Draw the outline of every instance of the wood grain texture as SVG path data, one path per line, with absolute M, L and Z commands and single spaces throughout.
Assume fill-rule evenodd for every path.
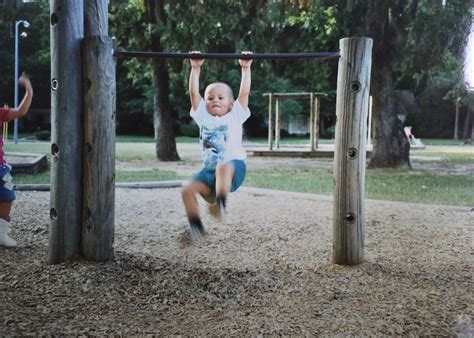
M 84 36 L 108 36 L 108 0 L 84 0 Z
M 313 151 L 315 150 L 314 143 L 315 145 L 315 120 L 314 97 L 314 93 L 310 93 L 310 150 Z
M 48 258 L 50 263 L 60 263 L 77 254 L 80 238 L 82 199 L 82 170 L 83 124 L 81 41 L 84 35 L 83 26 L 83 1 L 53 0 L 50 3 L 51 25 L 51 125 L 52 132 L 51 139 L 52 146 L 50 211 L 51 221 L 49 232 Z
M 313 147 L 315 150 L 318 149 L 319 145 L 319 140 L 320 120 L 320 107 L 321 97 L 315 97 L 314 107 L 315 111 L 314 116 L 315 120 L 314 125 L 314 143 Z
M 364 256 L 364 192 L 366 157 L 367 127 L 367 116 L 370 85 L 372 40 L 368 38 L 345 38 L 340 41 L 341 57 L 339 61 L 338 70 L 336 109 L 337 121 L 336 126 L 334 164 L 334 198 L 333 221 L 333 260 L 334 264 L 351 265 L 357 265 L 363 262 Z
M 113 259 L 114 255 L 113 245 L 114 241 L 115 172 L 115 107 L 116 95 L 115 62 L 112 54 L 113 46 L 112 38 L 105 36 L 85 36 L 83 45 L 84 77 L 84 197 L 82 237 L 81 246 L 82 255 L 87 259 L 98 261 L 105 261 Z
M 280 136 L 281 120 L 280 103 L 280 99 L 278 98 L 276 98 L 275 103 L 275 146 L 278 150 L 280 147 Z
M 268 117 L 268 146 L 269 150 L 272 150 L 273 148 L 273 119 L 272 114 L 273 98 L 272 93 L 269 93 L 269 98 Z

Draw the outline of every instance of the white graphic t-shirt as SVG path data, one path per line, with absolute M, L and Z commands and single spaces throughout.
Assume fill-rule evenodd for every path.
M 242 160 L 246 159 L 246 153 L 242 145 L 242 134 L 243 130 L 242 126 L 245 121 L 250 117 L 250 113 L 249 109 L 244 109 L 238 100 L 235 101 L 230 112 L 222 116 L 213 116 L 207 112 L 205 101 L 201 100 L 198 107 L 195 111 L 191 108 L 190 114 L 200 128 L 200 140 L 202 147 L 204 167 L 214 169 L 219 162 L 228 162 L 235 159 Z

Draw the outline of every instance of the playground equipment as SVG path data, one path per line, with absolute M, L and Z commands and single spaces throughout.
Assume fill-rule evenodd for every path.
M 268 119 L 268 149 L 273 151 L 273 123 L 272 110 L 275 105 L 275 145 L 277 149 L 280 148 L 280 136 L 281 116 L 280 101 L 286 99 L 310 99 L 310 150 L 313 151 L 318 148 L 319 130 L 320 104 L 321 98 L 329 96 L 325 93 L 315 92 L 300 92 L 298 93 L 264 93 L 263 96 L 268 96 L 269 100 Z
M 90 260 L 105 261 L 113 259 L 115 186 L 115 64 L 114 55 L 118 57 L 153 57 L 192 58 L 191 54 L 183 53 L 128 52 L 114 51 L 112 39 L 108 37 L 106 0 L 85 1 L 53 0 L 50 2 L 51 46 L 52 136 L 51 192 L 50 211 L 49 263 L 59 263 L 78 254 Z M 340 41 L 340 52 L 325 53 L 255 54 L 247 56 L 235 54 L 201 53 L 197 58 L 248 58 L 259 59 L 282 58 L 308 58 L 339 59 L 338 70 L 336 110 L 337 119 L 335 155 L 334 218 L 333 224 L 334 236 L 333 262 L 337 264 L 356 265 L 363 261 L 364 235 L 363 231 L 364 209 L 364 189 L 368 102 L 370 81 L 372 40 L 368 38 L 345 38 Z

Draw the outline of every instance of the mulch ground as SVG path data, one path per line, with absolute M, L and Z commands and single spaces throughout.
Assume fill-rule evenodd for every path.
M 222 221 L 212 219 L 202 205 L 203 219 L 209 234 L 202 241 L 192 242 L 186 231 L 186 219 L 180 198 L 180 189 L 117 189 L 116 198 L 115 261 L 103 263 L 89 262 L 79 258 L 55 265 L 47 264 L 49 215 L 49 192 L 18 192 L 13 214 L 13 235 L 20 247 L 12 249 L 0 248 L 0 334 L 5 335 L 103 335 L 107 334 L 208 335 L 449 335 L 474 336 L 473 267 L 474 211 L 470 208 L 377 201 L 366 201 L 365 262 L 359 266 L 348 267 L 331 264 L 332 236 L 332 203 L 330 197 L 244 188 L 231 195 L 227 213 Z

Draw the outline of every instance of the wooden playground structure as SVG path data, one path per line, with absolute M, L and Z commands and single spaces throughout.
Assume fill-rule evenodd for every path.
M 157 53 L 133 53 L 127 56 L 125 52 L 116 52 L 112 37 L 108 37 L 108 9 L 106 0 L 88 1 L 51 0 L 50 4 L 51 46 L 51 122 L 52 126 L 51 145 L 52 162 L 51 169 L 50 220 L 48 254 L 50 263 L 59 263 L 77 255 L 96 261 L 108 261 L 114 258 L 115 155 L 115 109 L 116 91 L 115 56 L 132 57 L 136 56 L 190 58 L 190 53 L 175 53 L 171 56 Z M 332 263 L 356 266 L 364 261 L 364 189 L 367 134 L 367 117 L 370 85 L 372 38 L 342 38 L 339 43 L 340 53 L 331 53 L 253 54 L 251 59 L 278 58 L 306 58 L 311 54 L 324 58 L 338 59 L 336 112 L 337 118 L 334 158 L 334 177 L 333 244 Z M 318 136 L 316 130 L 320 93 L 309 93 L 313 109 L 311 147 L 316 149 Z M 201 53 L 199 58 L 247 58 L 241 54 L 221 55 Z
M 310 99 L 310 150 L 313 151 L 318 148 L 320 112 L 320 105 L 321 99 L 329 96 L 325 93 L 317 92 L 297 92 L 295 93 L 264 93 L 263 96 L 268 96 L 269 101 L 268 116 L 268 150 L 273 150 L 273 142 L 278 150 L 280 147 L 280 134 L 282 113 L 281 108 L 281 101 L 283 100 Z M 275 107 L 275 123 L 273 123 L 273 107 Z M 273 125 L 275 126 L 273 134 Z

